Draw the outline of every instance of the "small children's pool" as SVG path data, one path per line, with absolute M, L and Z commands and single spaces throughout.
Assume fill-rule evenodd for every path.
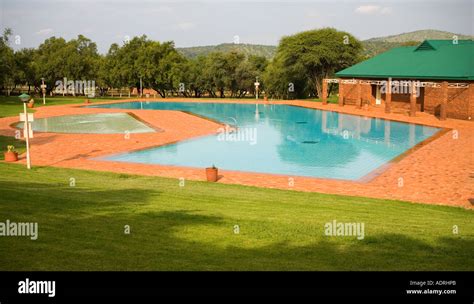
M 130 109 L 159 110 L 175 110 L 189 112 L 228 124 L 229 128 L 220 128 L 217 134 L 193 139 L 140 151 L 109 156 L 102 159 L 113 161 L 171 165 L 202 168 L 214 165 L 222 169 L 253 172 L 352 180 L 358 180 L 384 165 L 414 146 L 437 133 L 439 128 L 386 120 L 312 109 L 288 105 L 279 105 L 181 102 L 130 102 L 124 103 L 97 105 L 91 107 Z
M 32 127 L 33 131 L 42 132 L 67 133 L 100 134 L 131 133 L 141 133 L 156 132 L 155 130 L 127 113 L 101 113 L 99 114 L 88 114 L 74 115 L 56 116 L 52 117 L 35 119 L 32 123 Z M 19 128 L 23 128 L 23 121 L 15 125 Z

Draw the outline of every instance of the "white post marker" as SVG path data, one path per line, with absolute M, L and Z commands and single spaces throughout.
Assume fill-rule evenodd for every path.
M 143 91 L 142 84 L 142 78 L 140 75 L 140 98 L 142 98 Z
M 43 95 L 43 104 L 46 104 L 45 98 L 46 92 L 46 87 L 47 87 L 44 82 L 44 78 L 42 78 L 42 83 L 41 87 Z
M 260 83 L 258 81 L 258 77 L 256 77 L 256 82 L 254 83 L 256 91 L 256 99 L 258 99 L 258 91 Z
M 29 115 L 27 112 L 27 107 L 25 102 L 24 104 L 24 114 L 23 112 L 24 120 L 24 136 L 26 140 L 27 158 L 27 169 L 31 169 L 31 165 L 30 150 L 29 144 L 30 132 L 32 132 L 30 125 L 29 119 Z
M 32 113 L 30 117 L 29 116 L 27 112 L 27 108 L 26 104 L 27 104 L 31 97 L 27 94 L 23 94 L 19 96 L 20 100 L 22 101 L 24 106 L 24 111 L 23 116 L 23 118 L 21 113 L 20 115 L 20 120 L 24 120 L 24 133 L 26 141 L 27 157 L 27 168 L 31 170 L 30 146 L 29 145 L 30 131 L 32 129 L 31 127 L 29 118 L 30 118 L 32 122 L 34 120 L 33 115 Z

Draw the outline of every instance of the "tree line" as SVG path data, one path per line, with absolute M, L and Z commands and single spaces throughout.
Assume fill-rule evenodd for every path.
M 28 92 L 41 93 L 42 78 L 47 86 L 48 93 L 55 89 L 58 80 L 65 78 L 76 80 L 94 80 L 98 95 L 105 95 L 112 89 L 126 88 L 130 90 L 140 87 L 140 80 L 143 87 L 154 89 L 163 97 L 170 95 L 188 97 L 227 97 L 240 98 L 255 94 L 255 81 L 258 76 L 260 84 L 259 90 L 269 97 L 283 99 L 321 97 L 322 80 L 340 70 L 356 63 L 362 59 L 362 44 L 349 33 L 330 28 L 323 29 L 306 31 L 290 36 L 283 37 L 278 46 L 275 56 L 271 61 L 262 56 L 246 55 L 235 52 L 216 52 L 190 59 L 177 52 L 173 41 L 163 42 L 150 40 L 145 35 L 134 38 L 120 45 L 115 43 L 111 45 L 107 53 L 103 55 L 99 54 L 96 43 L 82 35 L 68 41 L 62 38 L 52 37 L 47 39 L 36 48 L 24 48 L 15 52 L 11 46 L 12 30 L 6 29 L 0 39 L 0 84 L 2 91 L 8 94 L 15 88 L 28 86 Z

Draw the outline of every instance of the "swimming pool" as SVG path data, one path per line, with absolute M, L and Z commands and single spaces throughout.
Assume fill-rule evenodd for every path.
M 441 129 L 433 127 L 312 109 L 288 105 L 280 105 L 179 102 L 128 102 L 112 104 L 96 105 L 90 107 L 155 110 L 175 110 L 189 112 L 228 124 L 229 128 L 220 128 L 217 134 L 192 139 L 154 148 L 104 157 L 105 160 L 202 168 L 214 165 L 221 169 L 252 172 L 351 180 L 357 180 L 362 178 L 419 143 L 437 133 Z

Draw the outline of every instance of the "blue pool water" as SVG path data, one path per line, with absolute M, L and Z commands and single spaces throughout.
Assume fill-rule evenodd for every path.
M 214 165 L 221 169 L 289 175 L 354 180 L 360 179 L 422 141 L 437 133 L 441 129 L 432 127 L 311 109 L 287 105 L 268 105 L 217 103 L 159 102 L 131 102 L 91 106 L 106 108 L 164 110 L 177 110 L 189 112 L 228 124 L 229 128 L 219 129 L 217 135 L 205 136 L 163 146 L 135 152 L 109 156 L 105 160 L 204 168 Z

